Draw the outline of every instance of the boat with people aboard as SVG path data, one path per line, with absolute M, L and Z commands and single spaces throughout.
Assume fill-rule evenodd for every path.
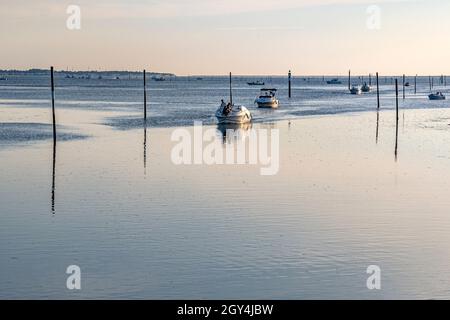
M 251 86 L 261 86 L 265 85 L 265 82 L 261 81 L 258 80 L 258 81 L 247 82 L 248 85 Z
M 430 100 L 446 100 L 446 96 L 441 92 L 435 92 L 437 93 L 433 93 L 428 96 Z
M 232 88 L 232 77 L 231 72 L 229 76 L 230 88 L 230 101 L 226 104 L 222 98 L 221 104 L 217 110 L 215 114 L 219 124 L 242 124 L 251 122 L 252 116 L 249 110 L 245 106 L 241 105 L 236 105 L 233 103 Z
M 255 101 L 259 108 L 278 108 L 279 106 L 279 100 L 275 97 L 277 90 L 278 89 L 272 88 L 262 88 L 259 96 Z
M 350 89 L 350 93 L 354 95 L 361 95 L 362 93 L 361 87 L 358 85 L 352 85 L 352 87 Z
M 342 84 L 342 80 L 341 82 L 338 78 L 334 78 L 334 79 L 327 81 L 327 84 L 331 85 L 335 85 Z
M 235 105 L 230 102 L 226 104 L 224 101 L 216 112 L 216 117 L 219 124 L 243 124 L 251 122 L 252 116 L 249 110 L 244 106 L 239 105 Z

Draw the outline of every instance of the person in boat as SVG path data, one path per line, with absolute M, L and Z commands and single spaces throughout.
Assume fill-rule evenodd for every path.
M 222 114 L 226 116 L 231 113 L 233 107 L 231 103 L 228 103 L 223 109 Z

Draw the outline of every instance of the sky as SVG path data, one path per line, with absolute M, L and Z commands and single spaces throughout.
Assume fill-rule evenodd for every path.
M 355 75 L 379 72 L 383 74 L 450 74 L 450 41 L 446 40 L 450 29 L 450 0 L 386 0 L 382 1 L 350 0 L 95 0 L 0 0 L 0 69 L 48 68 L 52 64 L 56 69 L 83 70 L 147 70 L 174 73 L 178 75 L 217 75 L 229 73 L 247 75 L 281 75 L 292 69 L 293 75 L 345 75 L 350 68 Z M 66 21 L 72 16 L 66 10 L 72 4 L 80 7 L 80 29 L 70 30 Z

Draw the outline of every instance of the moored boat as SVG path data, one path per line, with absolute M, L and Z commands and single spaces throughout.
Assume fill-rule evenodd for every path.
M 361 95 L 362 93 L 361 87 L 356 85 L 353 85 L 350 89 L 350 93 L 354 95 Z
M 435 92 L 437 93 L 433 93 L 428 96 L 430 100 L 445 100 L 446 98 L 446 96 L 441 92 Z
M 365 93 L 371 92 L 372 89 L 371 86 L 366 83 L 363 83 L 365 84 L 361 87 L 361 91 Z
M 261 86 L 265 85 L 265 82 L 261 81 L 254 81 L 250 82 L 248 82 L 246 83 L 250 86 Z
M 332 85 L 342 84 L 342 82 L 338 79 L 337 78 L 327 81 L 327 84 Z
M 152 80 L 159 82 L 166 81 L 166 79 L 164 77 L 160 76 L 154 76 L 153 75 Z

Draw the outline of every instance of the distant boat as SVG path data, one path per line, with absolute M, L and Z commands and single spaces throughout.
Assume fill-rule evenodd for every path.
M 167 80 L 163 77 L 161 76 L 160 76 L 154 76 L 153 75 L 152 80 L 160 82 L 165 81 Z
M 248 82 L 246 83 L 250 86 L 261 86 L 265 85 L 265 82 L 261 81 L 254 81 L 250 82 Z
M 338 79 L 337 78 L 327 81 L 327 84 L 332 85 L 342 84 L 342 82 Z
M 431 94 L 428 96 L 430 100 L 445 100 L 446 98 L 446 96 L 441 92 L 436 92 L 438 93 Z
M 121 77 L 117 76 L 116 75 L 115 80 L 120 80 L 120 78 Z
M 371 92 L 372 89 L 371 86 L 366 83 L 363 83 L 365 84 L 361 87 L 361 91 L 365 93 Z
M 278 108 L 279 106 L 279 100 L 276 99 L 275 96 L 277 89 L 272 89 L 262 88 L 261 91 L 260 95 L 255 101 L 259 108 Z
M 5 77 L 0 77 L 0 81 L 5 81 L 8 79 Z
M 197 76 L 196 80 L 200 81 L 204 79 L 202 77 L 198 77 Z
M 409 81 L 408 83 L 407 81 L 405 84 L 405 87 L 409 87 L 410 85 Z
M 354 95 L 361 95 L 362 93 L 361 87 L 356 85 L 353 85 L 350 89 L 350 93 Z

